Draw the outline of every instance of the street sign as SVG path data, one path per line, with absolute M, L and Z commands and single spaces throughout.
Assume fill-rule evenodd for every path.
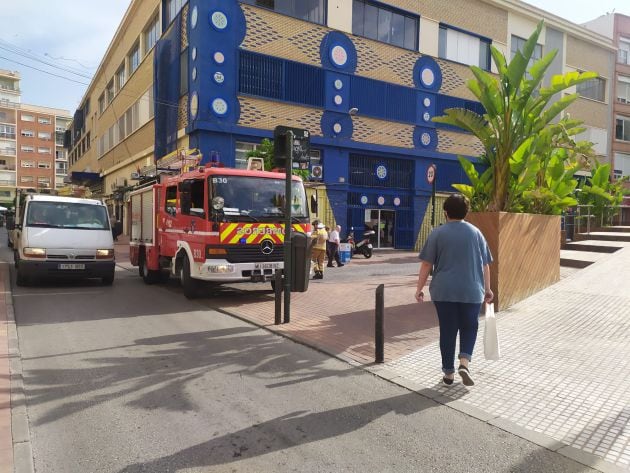
M 292 161 L 297 168 L 304 169 L 308 169 L 310 164 L 310 133 L 308 130 L 283 126 L 277 126 L 274 130 L 274 162 L 277 167 L 284 167 L 289 154 L 288 144 L 289 140 L 287 134 L 290 130 L 293 134 L 293 138 Z
M 433 184 L 436 174 L 436 167 L 433 163 L 427 168 L 426 177 L 428 184 Z

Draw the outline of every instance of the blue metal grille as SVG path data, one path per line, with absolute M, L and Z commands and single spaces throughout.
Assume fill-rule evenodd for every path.
M 482 104 L 478 102 L 445 95 L 438 94 L 436 102 L 436 116 L 444 115 L 445 109 L 456 108 L 462 108 L 470 110 L 478 114 L 483 116 L 485 109 Z M 460 128 L 449 125 L 437 124 L 437 127 L 447 129 L 451 129 L 461 131 Z
M 401 159 L 381 158 L 359 155 L 350 155 L 349 166 L 349 170 L 350 176 L 349 181 L 351 185 L 356 185 L 365 187 L 388 188 L 411 189 L 413 185 L 414 171 L 413 161 Z M 387 174 L 379 178 L 377 171 L 381 165 Z
M 322 107 L 324 106 L 324 73 L 323 69 L 308 65 L 240 50 L 239 71 L 239 93 Z
M 416 91 L 413 89 L 384 82 L 357 76 L 351 77 L 351 102 L 353 106 L 357 107 L 362 115 L 403 122 L 414 123 L 416 119 Z

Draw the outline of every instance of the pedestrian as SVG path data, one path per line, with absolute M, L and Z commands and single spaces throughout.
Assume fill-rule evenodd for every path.
M 324 267 L 324 263 L 326 252 L 326 245 L 328 237 L 324 224 L 318 223 L 316 227 L 316 231 L 313 232 L 312 237 L 314 239 L 314 243 L 312 251 L 312 260 L 314 264 L 314 270 L 315 274 L 313 279 L 323 279 Z
M 490 287 L 490 273 L 489 264 L 493 261 L 487 242 L 479 229 L 464 220 L 469 210 L 469 202 L 462 194 L 454 194 L 447 198 L 443 207 L 447 223 L 432 231 L 419 255 L 421 261 L 415 297 L 418 303 L 424 301 L 423 289 L 432 268 L 433 274 L 429 290 L 438 315 L 440 332 L 440 346 L 444 384 L 453 385 L 455 371 L 454 362 L 457 337 L 459 332 L 459 363 L 458 372 L 465 386 L 473 386 L 474 382 L 469 367 L 477 335 L 480 309 L 483 302 L 490 303 L 494 297 Z
M 331 234 L 329 226 L 325 226 L 325 230 L 328 234 L 328 238 L 326 242 L 326 259 L 328 262 L 327 267 L 332 267 L 332 260 L 330 252 L 331 247 L 330 242 L 330 234 Z
M 341 225 L 336 225 L 335 229 L 329 233 L 328 240 L 328 262 L 327 267 L 333 267 L 333 259 L 334 259 L 338 267 L 342 267 L 345 265 L 341 262 L 339 252 Z

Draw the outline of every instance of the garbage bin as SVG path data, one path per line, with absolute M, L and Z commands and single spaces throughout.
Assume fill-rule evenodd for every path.
M 352 245 L 349 243 L 340 243 L 339 248 L 339 254 L 341 262 L 344 264 L 348 263 L 351 259 Z

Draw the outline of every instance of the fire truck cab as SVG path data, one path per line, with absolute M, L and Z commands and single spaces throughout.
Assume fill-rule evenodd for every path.
M 285 175 L 281 173 L 227 168 L 210 164 L 176 175 L 159 175 L 159 182 L 137 189 L 130 194 L 131 212 L 130 260 L 132 264 L 138 266 L 140 275 L 147 284 L 165 281 L 171 276 L 179 277 L 186 297 L 191 298 L 198 294 L 204 283 L 266 282 L 272 280 L 275 270 L 283 268 L 284 246 Z M 303 183 L 299 177 L 292 175 L 292 229 L 297 232 L 310 233 L 308 206 Z

